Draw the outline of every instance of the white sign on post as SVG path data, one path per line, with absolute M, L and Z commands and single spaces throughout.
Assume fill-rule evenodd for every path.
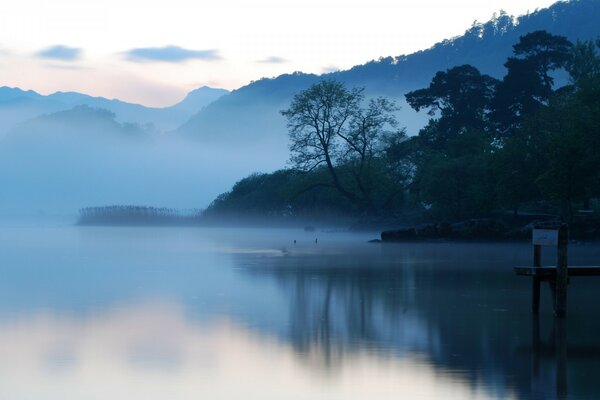
M 554 229 L 533 229 L 532 239 L 533 245 L 550 246 L 558 246 L 558 230 Z

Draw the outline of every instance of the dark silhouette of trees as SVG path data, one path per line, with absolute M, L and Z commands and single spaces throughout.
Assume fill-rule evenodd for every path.
M 395 135 L 403 138 L 404 132 L 396 129 L 398 124 L 394 115 L 396 107 L 393 101 L 385 98 L 372 99 L 365 105 L 363 89 L 357 88 L 348 89 L 341 83 L 334 80 L 324 80 L 295 95 L 289 108 L 281 112 L 286 119 L 289 131 L 291 156 L 290 160 L 293 167 L 304 172 L 311 172 L 322 165 L 328 171 L 329 181 L 317 184 L 321 186 L 331 186 L 361 210 L 374 214 L 379 213 L 382 206 L 389 203 L 402 189 L 394 188 L 390 190 L 390 186 L 385 184 L 391 181 L 397 184 L 404 178 L 394 174 L 399 171 L 394 168 L 388 168 L 383 161 L 386 140 Z
M 482 74 L 474 66 L 462 65 L 436 73 L 428 86 L 405 94 L 409 105 L 418 111 L 427 110 L 432 119 L 417 135 L 410 137 L 397 128 L 394 103 L 384 97 L 366 101 L 362 89 L 348 89 L 341 82 L 324 80 L 297 94 L 288 109 L 281 112 L 287 119 L 291 144 L 291 163 L 294 169 L 248 177 L 215 202 L 212 210 L 255 208 L 259 213 L 298 216 L 316 215 L 317 210 L 356 216 L 361 215 L 405 216 L 414 211 L 415 218 L 457 221 L 468 218 L 504 215 L 508 210 L 517 216 L 529 213 L 552 213 L 572 222 L 579 207 L 587 209 L 599 204 L 600 190 L 600 63 L 599 41 L 577 42 L 574 46 L 566 38 L 536 31 L 521 37 L 513 47 L 514 55 L 505 62 L 508 72 L 501 82 Z M 569 74 L 569 84 L 555 89 L 552 76 L 560 68 Z
M 501 148 L 494 154 L 496 177 L 498 184 L 497 191 L 501 199 L 511 204 L 515 214 L 521 203 L 544 200 L 559 200 L 562 217 L 571 220 L 573 216 L 573 201 L 583 201 L 584 207 L 589 207 L 589 201 L 597 186 L 597 171 L 600 166 L 594 149 L 598 142 L 597 119 L 594 123 L 598 105 L 597 95 L 585 96 L 587 90 L 595 91 L 594 77 L 599 75 L 600 62 L 593 42 L 578 43 L 573 46 L 567 45 L 563 39 L 558 39 L 560 51 L 551 54 L 555 59 L 555 63 L 546 62 L 547 68 L 565 67 L 570 74 L 571 84 L 553 92 L 550 81 L 545 85 L 543 103 L 540 98 L 531 100 L 539 102 L 526 113 L 520 117 L 514 114 L 509 136 L 504 136 Z M 568 55 L 562 54 L 567 46 L 570 50 Z M 539 50 L 533 57 L 541 57 Z M 544 81 L 537 79 L 537 86 Z
M 429 115 L 434 116 L 439 112 L 439 117 L 435 120 L 436 124 L 423 131 L 423 135 L 432 146 L 439 148 L 446 146 L 450 140 L 458 135 L 465 129 L 484 130 L 490 101 L 493 95 L 497 80 L 487 75 L 480 73 L 478 69 L 470 65 L 461 65 L 445 71 L 441 71 L 436 74 L 427 88 L 416 90 L 406 94 L 406 99 L 410 106 L 417 111 L 428 109 Z
M 578 87 L 580 87 L 590 80 L 600 76 L 600 60 L 595 49 L 600 46 L 600 40 L 595 41 L 577 41 L 573 46 L 571 53 L 571 57 L 567 63 L 566 68 L 569 73 L 571 79 L 571 83 Z
M 488 158 L 491 148 L 487 126 L 489 107 L 497 82 L 494 78 L 481 74 L 474 66 L 462 65 L 436 74 L 427 88 L 417 90 L 406 94 L 407 101 L 416 111 L 427 108 L 433 117 L 427 126 L 420 131 L 417 139 L 420 149 L 416 158 L 417 170 L 413 191 L 419 200 L 433 207 L 433 211 L 445 210 L 442 212 L 454 218 L 460 218 L 470 214 L 480 214 L 488 211 L 492 204 L 488 174 Z
M 506 76 L 498 85 L 492 105 L 493 111 L 492 116 L 497 125 L 500 137 L 510 136 L 511 131 L 519 127 L 524 117 L 536 111 L 547 103 L 553 91 L 553 79 L 550 74 L 553 71 L 566 67 L 571 57 L 571 51 L 572 44 L 565 37 L 553 35 L 545 31 L 535 31 L 520 37 L 519 42 L 513 46 L 513 57 L 509 57 L 505 65 L 508 71 Z
M 563 215 L 570 219 L 573 217 L 573 201 L 583 201 L 583 208 L 589 208 L 591 197 L 599 194 L 598 187 L 600 180 L 600 157 L 597 150 L 600 143 L 600 57 L 597 53 L 595 43 L 591 42 L 578 42 L 573 48 L 570 63 L 567 68 L 570 73 L 572 85 L 557 92 L 552 98 L 548 107 L 533 118 L 539 130 L 545 134 L 547 142 L 547 166 L 537 181 L 547 197 L 560 200 L 562 204 Z

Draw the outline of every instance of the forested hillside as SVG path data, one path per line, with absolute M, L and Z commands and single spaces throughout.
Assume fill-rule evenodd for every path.
M 573 43 L 566 38 L 541 30 L 522 35 L 512 47 L 512 54 L 502 63 L 508 72 L 499 80 L 467 64 L 437 71 L 425 87 L 405 93 L 407 103 L 416 111 L 426 111 L 430 119 L 417 135 L 409 136 L 399 124 L 395 114 L 395 103 L 389 98 L 368 99 L 361 88 L 351 87 L 333 79 L 323 80 L 296 94 L 282 114 L 286 118 L 290 144 L 290 169 L 267 175 L 254 175 L 237 183 L 229 193 L 219 196 L 207 210 L 206 215 L 244 211 L 258 215 L 299 218 L 309 215 L 330 214 L 404 221 L 458 221 L 475 218 L 521 219 L 525 215 L 562 219 L 581 226 L 591 235 L 599 235 L 600 159 L 597 150 L 600 145 L 600 39 Z M 555 84 L 557 73 L 567 77 L 565 85 Z M 494 230 L 502 224 L 492 223 Z
M 438 71 L 465 64 L 473 65 L 482 72 L 496 78 L 502 78 L 506 71 L 503 64 L 512 51 L 512 45 L 517 42 L 520 36 L 533 31 L 543 29 L 553 34 L 567 37 L 570 41 L 594 39 L 600 35 L 600 0 L 575 0 L 564 2 L 558 2 L 552 6 L 520 17 L 513 17 L 501 12 L 485 23 L 475 23 L 461 36 L 449 39 L 435 45 L 429 49 L 406 55 L 384 57 L 350 69 L 321 76 L 299 73 L 283 75 L 275 78 L 259 80 L 232 92 L 211 104 L 178 129 L 178 133 L 204 141 L 228 141 L 232 139 L 243 142 L 264 141 L 278 144 L 277 150 L 284 152 L 287 141 L 284 122 L 278 112 L 287 105 L 295 93 L 307 88 L 321 78 L 332 78 L 351 86 L 365 87 L 368 95 L 384 95 L 396 99 L 402 108 L 399 114 L 400 123 L 408 128 L 408 133 L 414 136 L 427 122 L 427 116 L 416 112 L 404 103 L 404 93 L 427 85 L 432 76 Z

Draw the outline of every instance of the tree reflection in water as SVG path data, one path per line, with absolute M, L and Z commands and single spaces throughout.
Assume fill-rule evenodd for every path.
M 434 251 L 430 247 L 404 252 L 384 249 L 378 256 L 353 254 L 324 257 L 283 257 L 261 262 L 245 269 L 248 274 L 275 278 L 290 302 L 289 332 L 286 338 L 311 365 L 327 369 L 339 367 L 354 353 L 365 350 L 378 353 L 380 357 L 417 357 L 439 369 L 440 373 L 464 377 L 475 387 L 483 386 L 494 395 L 505 397 L 516 392 L 520 398 L 591 398 L 600 391 L 600 384 L 591 372 L 600 370 L 600 325 L 597 306 L 587 300 L 594 295 L 595 281 L 578 281 L 570 285 L 576 288 L 570 300 L 570 315 L 568 321 L 555 321 L 549 309 L 542 308 L 542 315 L 531 323 L 529 283 L 513 277 L 511 270 L 515 260 L 508 246 L 474 246 L 466 254 L 463 249 Z M 540 341 L 540 319 L 544 326 L 553 326 L 550 343 Z M 567 345 L 566 332 L 570 331 L 571 345 Z

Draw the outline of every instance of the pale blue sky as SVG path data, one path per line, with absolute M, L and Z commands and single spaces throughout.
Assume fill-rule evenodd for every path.
M 485 21 L 501 8 L 516 16 L 552 4 L 553 0 L 454 0 L 412 0 L 312 0 L 294 1 L 274 0 L 166 1 L 106 0 L 94 3 L 80 0 L 22 0 L 4 2 L 0 10 L 0 84 L 35 90 L 45 94 L 60 90 L 81 92 L 156 106 L 168 105 L 181 99 L 188 91 L 203 85 L 233 89 L 265 76 L 269 77 L 297 70 L 316 73 L 349 67 L 383 56 L 406 54 L 429 47 L 440 40 L 461 34 L 476 20 Z

